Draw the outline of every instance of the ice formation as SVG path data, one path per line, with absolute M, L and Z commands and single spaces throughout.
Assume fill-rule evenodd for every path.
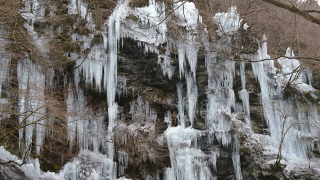
M 216 179 L 217 162 L 221 152 L 220 148 L 211 148 L 209 152 L 204 152 L 199 145 L 199 139 L 204 137 L 208 139 L 208 143 L 218 142 L 222 147 L 232 147 L 232 159 L 234 170 L 237 180 L 242 180 L 240 157 L 240 135 L 231 131 L 239 113 L 244 115 L 246 128 L 251 128 L 250 115 L 249 91 L 246 87 L 245 62 L 240 62 L 241 91 L 237 92 L 242 102 L 237 104 L 233 85 L 236 72 L 236 63 L 230 59 L 222 60 L 218 53 L 212 51 L 208 38 L 197 31 L 197 24 L 202 21 L 198 11 L 192 2 L 180 1 L 173 4 L 174 11 L 178 25 L 186 27 L 187 33 L 178 42 L 174 42 L 166 36 L 167 27 L 164 3 L 153 0 L 149 0 L 149 6 L 131 9 L 128 0 L 119 0 L 114 11 L 104 25 L 109 30 L 101 32 L 103 42 L 90 47 L 93 36 L 81 36 L 77 34 L 70 35 L 73 41 L 83 40 L 82 49 L 90 48 L 89 54 L 85 56 L 74 53 L 70 53 L 71 58 L 77 59 L 74 71 L 74 85 L 70 85 L 66 94 L 68 138 L 72 150 L 72 142 L 77 141 L 81 152 L 73 161 L 66 164 L 59 174 L 40 172 L 38 160 L 34 160 L 33 169 L 27 172 L 35 172 L 34 177 L 39 177 L 55 179 L 116 179 L 117 176 L 121 176 L 133 161 L 123 149 L 115 152 L 114 142 L 116 133 L 128 133 L 118 139 L 119 143 L 127 144 L 129 136 L 134 136 L 141 132 L 148 133 L 150 137 L 147 141 L 154 141 L 155 125 L 158 117 L 156 111 L 151 108 L 149 102 L 144 100 L 139 96 L 136 102 L 130 104 L 130 114 L 132 118 L 130 124 L 119 120 L 118 105 L 116 101 L 116 93 L 119 97 L 127 94 L 126 76 L 117 76 L 117 69 L 118 49 L 120 45 L 121 38 L 130 38 L 136 41 L 139 46 L 144 49 L 144 53 L 154 53 L 158 55 L 158 64 L 161 68 L 164 76 L 172 79 L 175 69 L 171 55 L 173 50 L 177 50 L 180 82 L 177 83 L 177 117 L 168 109 L 164 115 L 164 120 L 168 126 L 164 134 L 164 139 L 168 144 L 171 167 L 165 168 L 164 179 L 168 180 L 193 179 L 210 180 Z M 290 164 L 294 158 L 302 159 L 304 163 L 308 157 L 308 151 L 314 148 L 314 142 L 318 141 L 315 137 L 318 133 L 313 120 L 318 119 L 318 115 L 315 104 L 308 102 L 307 106 L 297 103 L 295 107 L 293 101 L 289 99 L 284 99 L 282 91 L 288 83 L 302 92 L 308 93 L 316 90 L 311 86 L 312 74 L 308 69 L 302 75 L 296 70 L 300 70 L 300 62 L 294 58 L 293 52 L 288 48 L 286 56 L 277 60 L 282 67 L 281 72 L 277 74 L 274 62 L 267 53 L 267 45 L 264 38 L 257 53 L 251 57 L 252 67 L 261 89 L 260 97 L 265 118 L 268 125 L 268 135 L 259 136 L 250 131 L 250 136 L 260 139 L 264 147 L 264 155 L 275 154 L 283 138 L 282 151 L 285 163 Z M 26 148 L 30 147 L 34 133 L 36 142 L 36 154 L 40 153 L 45 133 L 44 125 L 48 123 L 44 117 L 46 113 L 45 102 L 45 83 L 50 80 L 44 69 L 29 59 L 18 60 L 17 71 L 19 91 L 20 124 L 29 124 L 26 128 L 19 130 L 19 141 L 24 138 Z M 198 43 L 200 35 L 207 52 L 205 58 L 208 77 L 208 84 L 206 90 L 205 124 L 207 130 L 201 131 L 193 128 L 197 121 L 198 99 L 197 71 Z M 91 113 L 92 109 L 86 104 L 85 90 L 78 86 L 83 77 L 86 87 L 106 92 L 108 120 L 108 125 L 104 125 L 105 112 Z M 241 21 L 235 7 L 231 7 L 227 13 L 217 13 L 213 18 L 219 23 L 219 32 L 225 36 L 226 42 L 231 39 L 227 36 L 238 30 Z M 30 22 L 25 25 L 39 47 L 45 43 L 33 30 L 33 21 L 43 15 L 44 9 L 40 8 L 38 1 L 27 2 L 27 8 L 32 9 L 33 13 L 24 13 L 23 17 Z M 92 17 L 87 8 L 87 4 L 80 0 L 71 0 L 68 9 L 68 14 L 78 14 L 92 24 Z M 1 54 L 0 79 L 0 91 L 6 79 L 7 70 L 10 60 Z M 145 151 L 143 159 L 152 158 L 152 151 Z M 166 48 L 164 53 L 159 51 L 157 47 L 166 42 Z M 226 47 L 225 42 L 222 40 L 217 42 L 218 48 Z M 172 122 L 173 118 L 178 118 L 178 126 L 174 127 L 177 123 Z M 40 47 L 42 54 L 46 55 L 46 50 Z M 279 137 L 284 131 L 288 131 L 285 136 Z M 0 153 L 7 154 L 1 146 Z M 113 160 L 118 157 L 118 166 Z M 151 175 L 146 178 L 152 179 Z

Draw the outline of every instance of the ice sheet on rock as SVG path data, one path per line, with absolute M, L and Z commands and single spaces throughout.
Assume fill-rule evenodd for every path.
M 68 6 L 68 13 L 71 14 L 76 14 L 80 15 L 82 19 L 85 19 L 87 15 L 88 12 L 87 8 L 87 4 L 85 3 L 81 0 L 71 0 L 69 5 Z M 89 21 L 88 18 L 87 21 Z
M 50 49 L 45 47 L 49 47 L 50 39 L 46 38 L 43 36 L 39 37 L 37 33 L 37 32 L 34 31 L 33 23 L 37 20 L 42 19 L 40 18 L 39 18 L 37 14 L 27 13 L 21 13 L 21 16 L 28 22 L 24 23 L 24 26 L 27 30 L 34 43 L 32 44 L 35 45 L 40 55 L 41 56 L 47 58 L 48 58 L 49 50 Z M 43 10 L 44 12 L 44 9 Z
M 40 0 L 23 0 L 22 3 L 23 1 L 25 6 L 21 11 L 29 12 L 33 14 L 38 17 L 44 17 L 45 15 L 45 7 L 42 1 Z
M 237 12 L 237 10 L 235 6 L 233 6 L 229 8 L 228 12 L 224 13 L 216 13 L 214 17 L 219 26 L 219 30 L 218 31 L 223 34 L 232 34 L 238 30 L 240 26 L 242 20 L 240 20 L 240 16 Z
M 164 2 L 157 2 L 154 0 L 149 0 L 149 6 L 147 7 L 136 8 L 132 10 L 128 7 L 127 14 L 128 15 L 131 13 L 142 22 L 138 22 L 134 20 L 127 19 L 126 24 L 123 28 L 123 35 L 139 41 L 144 42 L 158 46 L 159 44 L 163 44 L 166 40 L 166 35 L 167 27 L 165 19 L 165 9 Z

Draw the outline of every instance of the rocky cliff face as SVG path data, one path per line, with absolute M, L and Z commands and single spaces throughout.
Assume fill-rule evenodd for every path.
M 151 0 L 89 1 L 79 0 L 46 2 L 34 0 L 24 1 L 18 11 L 24 19 L 21 23 L 20 33 L 25 32 L 27 38 L 18 43 L 9 38 L 2 38 L 4 45 L 1 50 L 0 86 L 3 121 L 10 125 L 1 127 L 5 133 L 13 130 L 15 136 L 1 143 L 9 152 L 21 155 L 26 164 L 19 167 L 15 164 L 0 165 L 0 177 L 6 179 L 20 176 L 49 179 L 116 179 L 125 177 L 135 179 L 204 179 L 317 179 L 319 168 L 317 90 L 312 87 L 312 72 L 299 69 L 300 63 L 289 48 L 285 58 L 270 60 L 267 50 L 267 40 L 255 37 L 252 32 L 241 26 L 241 19 L 234 5 L 225 12 L 216 13 L 212 18 L 215 25 L 214 30 L 202 17 L 193 2 L 181 1 L 171 3 Z M 11 34 L 14 29 L 7 19 L 2 19 L 2 35 Z M 7 161 L 14 157 L 8 155 L 2 161 Z M 39 166 L 36 161 L 28 159 L 39 158 Z M 56 173 L 44 172 L 48 170 Z

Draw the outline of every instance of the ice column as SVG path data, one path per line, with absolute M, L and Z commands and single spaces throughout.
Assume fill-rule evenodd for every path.
M 107 61 L 107 66 L 105 66 L 105 81 L 106 79 L 105 88 L 107 91 L 108 115 L 109 124 L 108 127 L 108 140 L 112 140 L 114 126 L 116 125 L 117 111 L 118 107 L 115 101 L 116 92 L 117 86 L 117 48 L 118 42 L 120 38 L 121 32 L 121 20 L 126 17 L 122 14 L 125 14 L 128 8 L 128 0 L 120 0 L 117 6 L 114 11 L 110 16 L 108 22 L 108 37 L 104 36 L 103 42 L 107 46 L 106 50 L 110 58 Z M 113 160 L 114 154 L 114 147 L 112 143 L 108 143 L 108 157 Z M 113 168 L 114 176 L 112 179 L 116 179 L 116 169 L 114 164 Z

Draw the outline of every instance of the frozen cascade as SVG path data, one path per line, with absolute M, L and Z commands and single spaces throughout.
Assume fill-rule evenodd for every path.
M 208 98 L 207 107 L 207 114 L 206 123 L 208 130 L 209 135 L 209 139 L 212 138 L 212 140 L 216 139 L 222 143 L 222 145 L 227 146 L 231 143 L 232 137 L 230 133 L 231 128 L 232 120 L 231 108 L 235 106 L 235 99 L 233 89 L 233 79 L 235 71 L 235 63 L 231 61 L 227 60 L 221 61 L 223 62 L 218 62 L 217 55 L 213 53 L 209 53 L 206 58 L 206 62 L 208 73 L 208 85 L 207 100 Z M 234 147 L 232 155 L 232 159 L 236 175 L 237 180 L 243 180 L 242 176 L 240 162 L 239 147 L 239 143 L 235 137 L 235 141 L 233 144 Z M 213 159 L 213 165 L 215 168 L 216 158 L 218 156 L 219 151 L 214 151 L 211 158 Z
M 277 60 L 282 67 L 283 74 L 275 76 L 275 71 L 274 62 L 270 60 L 264 61 L 258 61 L 262 59 L 269 59 L 270 57 L 267 53 L 267 45 L 265 37 L 257 53 L 257 56 L 253 59 L 259 62 L 252 62 L 253 71 L 259 81 L 261 89 L 261 99 L 265 118 L 267 122 L 270 138 L 267 138 L 266 145 L 274 148 L 279 148 L 280 140 L 279 134 L 284 131 L 288 131 L 284 138 L 282 145 L 282 153 L 284 158 L 301 158 L 306 160 L 307 156 L 307 150 L 311 148 L 311 144 L 310 139 L 319 132 L 315 127 L 313 119 L 314 118 L 318 119 L 318 115 L 314 104 L 304 105 L 299 103 L 295 103 L 290 100 L 284 100 L 282 97 L 281 86 L 284 87 L 290 79 L 291 75 L 287 74 L 293 72 L 292 75 L 298 77 L 292 83 L 292 85 L 303 92 L 313 91 L 313 87 L 301 82 L 301 76 L 292 71 L 296 70 L 300 65 L 299 61 L 291 58 L 281 58 Z M 290 49 L 288 48 L 286 56 L 292 57 L 293 55 Z M 272 73 L 274 76 L 269 77 Z M 308 109 L 304 107 L 308 105 Z
M 27 125 L 24 130 L 19 128 L 19 140 L 21 141 L 23 137 L 23 130 L 25 133 L 24 137 L 26 144 L 26 149 L 30 148 L 32 141 L 33 131 L 37 132 L 36 133 L 36 151 L 39 155 L 43 141 L 45 133 L 45 127 L 46 121 L 44 118 L 46 113 L 45 104 L 44 99 L 45 101 L 45 77 L 40 66 L 34 63 L 26 58 L 19 61 L 17 67 L 17 71 L 19 87 L 19 105 L 20 111 L 19 124 L 23 125 L 23 124 Z
M 235 106 L 235 102 L 233 89 L 233 79 L 235 71 L 235 64 L 233 61 L 227 60 L 220 62 L 217 61 L 217 54 L 208 54 L 206 58 L 206 62 L 208 74 L 208 89 L 207 96 L 208 100 L 207 105 L 207 113 L 206 124 L 208 128 L 210 134 L 214 137 L 224 145 L 228 145 L 231 141 L 231 137 L 229 133 L 231 126 L 231 120 L 229 116 L 231 113 L 231 108 Z
M 235 108 L 235 95 L 233 89 L 235 70 L 235 62 L 228 60 L 219 61 L 220 58 L 218 54 L 213 51 L 210 46 L 206 35 L 203 35 L 203 41 L 207 52 L 206 59 L 206 65 L 208 73 L 207 107 L 207 112 L 206 123 L 209 135 L 209 139 L 216 139 L 224 146 L 228 146 L 234 138 L 233 147 L 232 160 L 237 180 L 241 180 L 243 179 L 241 171 L 239 149 L 239 143 L 237 137 L 232 138 L 230 131 L 231 129 L 232 119 L 234 116 L 230 110 Z M 229 35 L 234 33 L 238 29 L 241 22 L 239 15 L 236 11 L 236 7 L 231 7 L 227 13 L 217 13 L 214 18 L 219 25 L 219 31 L 227 41 L 230 41 Z M 249 94 L 245 87 L 245 74 L 244 63 L 240 64 L 240 69 L 242 88 L 240 92 L 240 96 L 242 100 L 245 111 L 245 118 L 248 125 L 250 124 Z M 212 153 L 213 166 L 219 153 L 218 149 Z M 224 47 L 225 42 L 221 41 L 220 46 Z
M 190 32 L 195 30 L 194 27 L 196 27 L 198 22 L 202 17 L 198 16 L 198 12 L 193 3 L 189 2 L 181 3 L 183 2 L 179 2 L 174 4 L 174 8 L 178 8 L 175 13 L 178 17 L 178 21 L 190 31 L 186 38 L 187 42 L 181 41 L 176 44 L 179 58 L 179 68 L 180 80 L 184 74 L 187 83 L 186 102 L 185 102 L 182 83 L 177 84 L 178 104 L 178 114 L 179 126 L 175 127 L 169 126 L 164 135 L 169 147 L 171 167 L 166 169 L 165 175 L 164 179 L 171 180 L 188 179 L 192 180 L 193 179 L 210 180 L 215 178 L 211 173 L 209 166 L 213 161 L 211 160 L 211 156 L 204 153 L 197 145 L 197 138 L 202 135 L 201 131 L 192 128 L 195 118 L 198 95 L 198 90 L 196 80 L 197 61 L 198 51 L 196 37 Z M 184 112 L 186 108 L 188 117 Z M 215 167 L 215 163 L 211 165 Z M 188 119 L 190 123 L 187 122 Z
M 42 4 L 42 1 L 40 0 L 23 0 L 22 3 L 23 1 L 26 7 L 24 8 L 26 9 L 28 13 L 29 12 L 35 15 L 40 17 L 44 17 L 45 15 L 45 8 Z

